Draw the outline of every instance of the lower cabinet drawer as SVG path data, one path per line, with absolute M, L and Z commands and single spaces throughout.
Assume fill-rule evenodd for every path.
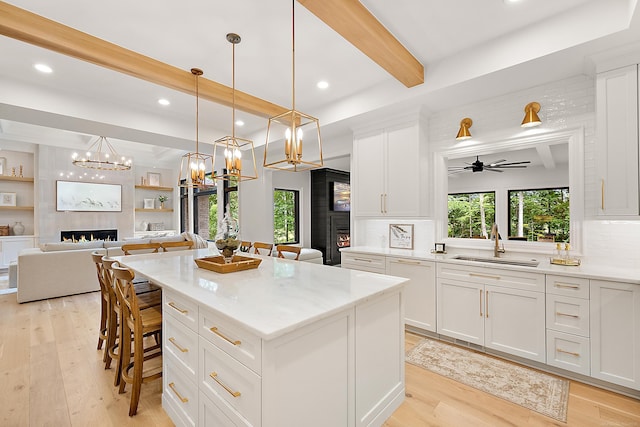
M 590 375 L 590 345 L 589 338 L 550 330 L 547 330 L 547 364 L 570 371 L 585 375 Z
M 218 406 L 231 408 L 250 425 L 256 427 L 261 425 L 262 396 L 261 389 L 261 377 L 217 347 L 201 337 L 200 342 L 200 367 L 199 371 L 200 381 L 200 390 Z
M 386 259 L 384 255 L 365 254 L 346 252 L 341 252 L 341 267 L 352 269 L 385 274 L 386 264 Z
M 198 324 L 198 304 L 174 292 L 163 289 L 163 300 L 164 302 L 163 311 L 172 315 L 192 330 L 196 331 Z
M 164 386 L 163 395 L 163 399 L 164 403 L 169 405 L 167 412 L 177 416 L 176 425 L 179 421 L 186 426 L 196 426 L 198 417 L 198 389 L 196 383 L 187 379 L 181 372 L 165 362 L 163 369 L 163 382 Z
M 589 337 L 589 300 L 557 295 L 547 294 L 546 299 L 546 327 L 556 331 L 579 335 L 585 337 Z
M 199 426 L 208 427 L 239 427 L 250 426 L 246 421 L 239 418 L 231 411 L 230 416 L 226 415 L 222 408 L 219 407 L 203 393 L 200 393 L 199 406 Z M 227 413 L 232 410 L 227 408 Z
M 164 324 L 163 329 L 164 344 L 163 357 L 169 360 L 172 365 L 182 370 L 193 383 L 197 382 L 198 352 L 198 346 L 199 340 L 197 334 L 182 323 L 171 316 L 164 316 Z

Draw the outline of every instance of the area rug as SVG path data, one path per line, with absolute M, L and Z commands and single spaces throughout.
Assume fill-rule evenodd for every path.
M 407 362 L 431 371 L 524 407 L 560 421 L 566 422 L 568 397 L 569 393 L 569 382 L 522 366 L 507 362 L 482 354 L 453 345 L 430 339 L 424 339 L 406 353 Z

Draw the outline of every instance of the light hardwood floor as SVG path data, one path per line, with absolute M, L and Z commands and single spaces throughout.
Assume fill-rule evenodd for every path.
M 99 306 L 99 293 L 93 293 L 24 304 L 16 304 L 15 294 L 0 295 L 0 426 L 172 426 L 171 422 L 161 407 L 161 380 L 144 385 L 137 416 L 128 418 L 129 392 L 119 396 L 113 385 L 113 370 L 103 370 L 102 352 L 96 350 Z M 411 365 L 406 364 L 406 400 L 386 423 L 385 427 L 445 426 L 640 426 L 640 401 L 572 382 L 567 425 Z M 420 340 L 419 336 L 406 334 L 407 349 Z

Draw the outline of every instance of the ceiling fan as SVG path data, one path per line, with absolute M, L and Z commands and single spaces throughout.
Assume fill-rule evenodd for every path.
M 449 174 L 453 174 L 463 172 L 469 170 L 473 172 L 482 172 L 486 170 L 494 172 L 504 172 L 500 169 L 521 168 L 527 168 L 526 164 L 532 163 L 529 161 L 512 162 L 504 163 L 508 160 L 504 159 L 495 161 L 489 164 L 485 164 L 479 160 L 479 156 L 476 156 L 476 161 L 472 163 L 464 163 L 468 166 L 453 166 L 449 167 Z

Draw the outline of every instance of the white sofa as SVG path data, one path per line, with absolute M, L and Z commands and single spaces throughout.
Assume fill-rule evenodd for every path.
M 169 241 L 180 241 L 187 240 L 181 235 L 148 239 L 136 239 L 121 241 L 95 241 L 75 243 L 47 243 L 38 248 L 23 249 L 18 256 L 17 299 L 19 303 L 71 295 L 99 290 L 95 265 L 92 260 L 90 255 L 94 250 L 109 256 L 115 256 L 124 255 L 120 247 L 125 243 L 143 243 Z
M 76 243 L 44 243 L 41 248 L 32 248 L 22 250 L 19 255 L 17 269 L 17 301 L 21 303 L 71 295 L 99 290 L 95 265 L 92 261 L 90 255 L 93 251 L 97 251 L 108 256 L 117 256 L 124 255 L 120 247 L 125 243 L 140 243 L 187 240 L 182 235 L 144 239 L 136 239 L 121 241 L 96 241 Z M 303 248 L 299 260 L 323 264 L 322 253 L 316 249 Z M 201 246 L 203 242 L 197 242 L 196 247 Z

